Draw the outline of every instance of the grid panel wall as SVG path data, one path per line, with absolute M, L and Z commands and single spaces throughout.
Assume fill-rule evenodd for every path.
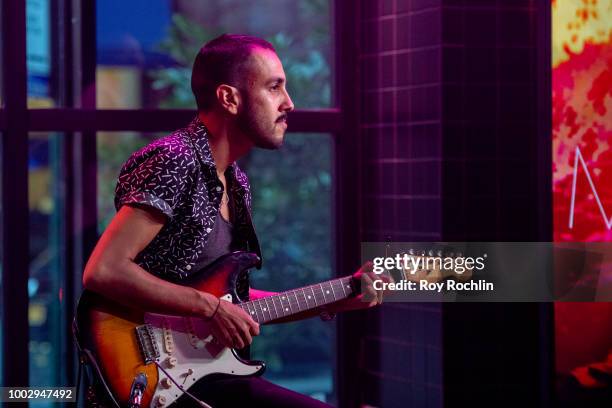
M 441 197 L 442 148 L 441 137 L 442 128 L 441 33 L 440 26 L 442 13 L 441 0 L 415 1 L 390 0 L 384 1 L 362 0 L 361 5 L 360 101 L 361 111 L 359 127 L 362 144 L 362 201 L 361 225 L 363 241 L 437 241 L 441 239 L 442 202 Z M 409 303 L 386 303 L 381 308 L 368 312 L 361 341 L 361 402 L 375 407 L 442 407 L 442 318 L 440 305 Z

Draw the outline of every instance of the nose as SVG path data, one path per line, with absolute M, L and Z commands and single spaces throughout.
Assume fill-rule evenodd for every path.
M 294 105 L 288 92 L 284 87 L 284 91 L 285 97 L 282 104 L 281 105 L 280 110 L 284 112 L 289 112 L 294 110 Z

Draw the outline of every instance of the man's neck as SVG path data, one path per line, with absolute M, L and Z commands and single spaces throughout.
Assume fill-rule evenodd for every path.
M 201 122 L 205 125 L 209 132 L 208 137 L 209 144 L 218 174 L 222 175 L 229 166 L 238 159 L 248 153 L 254 144 L 244 135 L 240 132 L 230 120 L 216 113 L 199 112 L 198 116 Z

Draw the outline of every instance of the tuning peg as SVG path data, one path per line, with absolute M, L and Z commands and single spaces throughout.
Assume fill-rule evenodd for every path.
M 416 255 L 415 254 L 415 250 L 412 248 L 410 249 L 409 250 L 409 254 L 412 256 Z
M 431 248 L 428 252 L 428 256 L 430 256 L 430 257 L 434 255 L 433 249 L 432 251 Z
M 440 257 L 442 257 L 443 253 L 442 255 L 442 250 L 438 250 L 437 252 L 437 256 Z

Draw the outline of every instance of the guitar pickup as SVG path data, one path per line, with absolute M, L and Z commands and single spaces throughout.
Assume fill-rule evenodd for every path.
M 160 353 L 154 336 L 152 327 L 148 324 L 137 326 L 135 329 L 138 342 L 145 364 L 149 364 L 153 362 L 160 358 Z
M 172 334 L 172 330 L 169 327 L 169 323 L 165 320 L 164 319 L 162 330 L 163 333 L 164 347 L 167 354 L 172 354 L 174 350 L 174 343 Z

